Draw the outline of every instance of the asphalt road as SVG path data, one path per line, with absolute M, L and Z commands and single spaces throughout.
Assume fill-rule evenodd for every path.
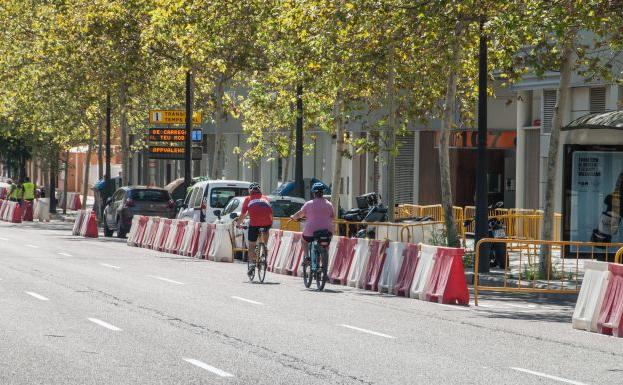
M 132 247 L 117 239 L 88 239 L 71 236 L 70 224 L 0 224 L 0 384 L 442 384 L 623 384 L 623 340 L 571 329 L 570 319 L 573 309 L 573 298 L 551 300 L 547 298 L 484 297 L 480 307 L 454 307 L 385 295 L 329 284 L 325 293 L 305 289 L 299 278 L 267 273 L 267 284 L 249 284 L 244 273 L 247 265 L 209 262 Z

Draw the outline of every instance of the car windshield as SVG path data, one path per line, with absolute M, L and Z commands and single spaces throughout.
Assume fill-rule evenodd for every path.
M 302 207 L 303 203 L 286 200 L 276 200 L 270 203 L 273 211 L 273 217 L 288 217 L 296 213 Z
M 170 200 L 170 196 L 168 192 L 164 190 L 158 190 L 143 189 L 139 190 L 132 190 L 130 197 L 134 200 L 138 201 L 161 202 L 166 202 Z
M 232 198 L 238 196 L 247 195 L 249 191 L 245 188 L 231 187 L 216 187 L 211 189 L 210 194 L 210 207 L 220 209 L 225 208 Z

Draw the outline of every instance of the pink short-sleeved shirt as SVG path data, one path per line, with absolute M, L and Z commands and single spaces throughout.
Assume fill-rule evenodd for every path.
M 332 204 L 324 198 L 316 198 L 305 203 L 299 212 L 307 218 L 304 228 L 303 235 L 311 237 L 315 231 L 322 230 L 328 230 L 333 232 L 333 225 L 332 220 L 334 217 L 334 212 Z

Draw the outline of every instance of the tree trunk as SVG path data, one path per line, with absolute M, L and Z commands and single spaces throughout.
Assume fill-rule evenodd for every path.
M 225 143 L 225 138 L 222 131 L 223 129 L 223 124 L 225 116 L 223 103 L 224 93 L 224 79 L 221 75 L 215 84 L 215 145 L 213 157 L 212 168 L 210 175 L 214 179 L 222 179 L 225 165 L 225 157 L 224 153 Z
M 337 215 L 339 211 L 341 185 L 342 181 L 342 159 L 344 152 L 344 135 L 345 135 L 343 123 L 343 103 L 341 90 L 338 90 L 333 107 L 333 115 L 336 137 L 336 149 L 334 157 L 334 166 L 332 184 L 331 188 L 332 192 L 331 197 L 331 202 Z
M 57 209 L 56 192 L 56 187 L 58 171 L 58 161 L 59 155 L 57 151 L 55 150 L 50 162 L 49 179 L 49 188 L 48 195 L 50 200 L 50 204 L 49 211 L 51 214 L 55 214 Z
M 546 240 L 553 240 L 556 183 L 557 183 L 556 177 L 558 165 L 558 154 L 560 138 L 560 133 L 563 123 L 563 116 L 569 105 L 570 87 L 572 71 L 572 58 L 575 46 L 575 42 L 577 35 L 577 29 L 573 28 L 567 35 L 568 39 L 564 43 L 560 66 L 560 79 L 559 86 L 557 91 L 558 97 L 553 116 L 549 145 L 547 165 L 547 174 L 544 203 L 543 223 L 541 235 L 541 239 Z M 542 277 L 546 276 L 551 268 L 551 260 L 548 247 L 541 247 L 539 271 Z
M 396 134 L 396 117 L 395 94 L 395 77 L 394 54 L 393 44 L 390 44 L 388 50 L 388 60 L 387 97 L 388 118 L 387 123 L 387 186 L 385 199 L 387 203 L 388 215 L 388 221 L 393 222 L 395 218 L 395 178 Z
M 119 114 L 120 138 L 122 161 L 122 170 L 121 174 L 122 180 L 122 185 L 126 185 L 129 184 L 129 155 L 128 138 L 127 115 L 127 84 L 122 83 L 119 90 Z
M 64 216 L 67 212 L 67 202 L 68 196 L 67 191 L 68 187 L 69 167 L 69 157 L 70 155 L 69 150 L 66 150 L 65 154 L 64 167 L 65 167 L 64 174 L 64 180 L 62 206 Z
M 104 171 L 103 148 L 103 132 L 105 123 L 105 119 L 102 119 L 98 125 L 98 148 L 97 152 L 98 158 L 98 180 L 104 179 Z
M 85 159 L 84 170 L 84 176 L 82 192 L 82 208 L 86 210 L 87 204 L 88 189 L 90 172 L 90 167 L 94 138 L 93 134 L 91 131 L 89 138 Z
M 281 159 L 283 159 L 282 176 L 281 175 L 283 184 L 287 181 L 289 173 L 289 168 L 291 160 L 291 146 L 288 148 L 288 152 L 286 156 Z M 289 136 L 288 144 L 290 145 L 294 142 L 294 129 L 290 129 Z
M 451 61 L 447 81 L 445 98 L 441 122 L 441 128 L 439 148 L 439 160 L 441 184 L 441 196 L 446 230 L 447 244 L 451 247 L 459 247 L 460 244 L 453 213 L 453 199 L 451 181 L 449 153 L 449 138 L 451 129 L 455 126 L 456 106 L 456 97 L 458 73 L 460 67 L 461 53 L 460 37 L 463 28 L 461 23 L 457 23 L 451 46 Z

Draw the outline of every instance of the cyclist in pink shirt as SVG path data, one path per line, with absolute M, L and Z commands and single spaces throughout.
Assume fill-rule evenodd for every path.
M 305 217 L 306 221 L 303 233 L 303 237 L 306 243 L 311 243 L 314 239 L 314 232 L 325 230 L 332 234 L 334 214 L 333 205 L 323 197 L 325 186 L 321 183 L 315 183 L 312 188 L 313 199 L 305 203 L 302 208 L 298 212 L 291 216 L 292 219 L 297 220 Z

